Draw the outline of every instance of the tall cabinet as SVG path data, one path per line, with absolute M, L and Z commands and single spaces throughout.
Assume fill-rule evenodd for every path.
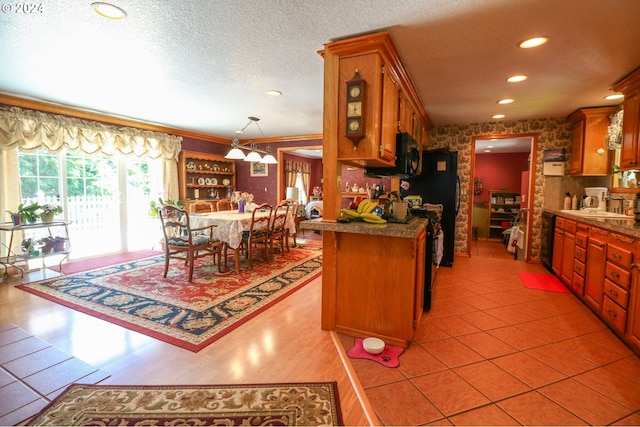
M 236 185 L 235 161 L 227 159 L 219 155 L 188 151 L 182 151 L 180 154 L 178 170 L 179 174 L 179 198 L 188 209 L 189 204 L 197 200 L 215 201 L 225 198 L 229 198 L 234 190 Z

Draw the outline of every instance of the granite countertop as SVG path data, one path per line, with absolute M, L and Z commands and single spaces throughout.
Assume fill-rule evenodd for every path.
M 634 217 L 622 218 L 594 218 L 578 214 L 574 214 L 553 209 L 545 208 L 544 211 L 566 218 L 612 231 L 637 238 L 640 238 L 640 222 L 636 222 Z
M 318 218 L 300 222 L 300 228 L 322 231 L 327 231 L 362 234 L 386 236 L 406 238 L 416 238 L 426 227 L 429 220 L 425 218 L 416 218 L 407 224 L 392 223 L 382 224 L 372 224 L 364 222 L 339 223 L 337 222 L 323 222 L 323 218 Z

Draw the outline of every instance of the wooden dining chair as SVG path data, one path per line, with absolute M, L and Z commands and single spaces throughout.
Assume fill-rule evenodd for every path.
M 273 257 L 275 246 L 279 244 L 281 253 L 284 254 L 286 246 L 286 251 L 289 252 L 289 247 L 288 243 L 286 222 L 290 206 L 288 202 L 282 200 L 278 205 L 273 213 L 271 223 L 269 228 L 270 240 L 270 250 Z
M 301 221 L 305 220 L 306 218 L 305 206 L 299 202 L 294 204 L 290 205 L 290 212 L 293 217 L 295 226 L 295 232 L 291 233 L 287 230 L 291 237 L 293 241 L 292 247 L 297 247 L 297 242 L 296 238 L 297 238 L 298 231 L 301 231 L 304 237 L 304 230 L 300 230 L 300 225 Z
M 193 278 L 194 266 L 194 260 L 211 255 L 215 264 L 217 258 L 217 264 L 219 272 L 221 267 L 222 243 L 214 238 L 213 228 L 217 226 L 213 224 L 203 227 L 195 228 L 191 228 L 190 224 L 189 213 L 185 210 L 172 205 L 162 205 L 158 211 L 158 215 L 161 221 L 164 238 L 165 266 L 163 277 L 167 277 L 170 259 L 177 259 L 184 260 L 185 264 L 189 266 L 189 270 L 188 281 L 191 282 Z
M 229 199 L 219 199 L 217 203 L 217 211 L 225 211 L 232 210 L 232 205 Z
M 216 211 L 213 208 L 213 203 L 208 201 L 202 200 L 198 200 L 190 204 L 189 209 L 190 213 L 208 213 Z
M 271 223 L 271 219 L 273 208 L 271 205 L 265 203 L 255 208 L 252 213 L 252 217 L 250 229 L 244 232 L 241 245 L 246 254 L 246 256 L 249 260 L 249 267 L 253 268 L 253 254 L 257 251 L 262 252 L 264 260 L 268 260 L 271 246 L 269 228 Z

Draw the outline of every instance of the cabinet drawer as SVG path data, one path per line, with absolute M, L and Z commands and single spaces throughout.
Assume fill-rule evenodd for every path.
M 606 296 L 603 299 L 603 312 L 602 310 L 603 317 L 608 324 L 622 334 L 624 334 L 625 330 L 626 322 L 627 312 Z
M 582 277 L 584 278 L 585 274 L 585 264 L 576 258 L 574 262 L 574 272 L 578 274 Z
M 610 243 L 607 249 L 607 259 L 617 265 L 627 269 L 630 268 L 633 259 L 633 255 L 631 251 L 620 247 L 614 244 Z
M 574 272 L 572 280 L 570 284 L 573 289 L 575 293 L 581 296 L 584 294 L 584 278 L 576 272 Z
M 576 230 L 577 230 L 576 223 L 575 221 L 571 220 L 565 219 L 564 224 L 564 231 L 568 233 L 575 234 Z
M 624 289 L 618 286 L 607 279 L 604 279 L 604 294 L 608 297 L 614 301 L 623 308 L 627 309 L 628 301 L 628 292 Z
M 614 283 L 628 290 L 629 288 L 630 276 L 630 272 L 616 265 L 607 260 L 605 268 L 605 277 L 612 281 Z
M 556 217 L 556 221 L 555 224 L 556 228 L 563 229 L 564 231 L 565 218 L 561 217 L 557 216 L 559 217 Z
M 575 249 L 575 254 L 574 252 L 575 259 L 581 261 L 579 262 L 585 263 L 586 261 L 586 253 L 587 253 L 586 249 L 577 246 Z
M 575 241 L 576 245 L 582 248 L 586 248 L 588 243 L 588 233 L 583 231 L 577 231 Z

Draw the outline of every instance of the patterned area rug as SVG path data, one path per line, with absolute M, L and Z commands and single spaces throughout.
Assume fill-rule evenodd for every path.
M 277 254 L 268 262 L 254 262 L 254 269 L 248 269 L 248 263 L 243 257 L 240 274 L 219 273 L 209 257 L 197 260 L 193 283 L 187 282 L 188 270 L 180 260 L 172 260 L 167 278 L 163 278 L 164 255 L 124 263 L 70 275 L 47 279 L 16 286 L 21 289 L 85 313 L 192 351 L 198 351 L 266 309 L 319 275 L 322 267 L 321 246 L 299 246 L 284 255 Z
M 342 425 L 336 382 L 322 383 L 201 386 L 101 386 L 76 384 L 71 386 L 28 423 L 37 426 L 108 425 L 126 426 L 137 425 L 159 425 L 292 426 Z

